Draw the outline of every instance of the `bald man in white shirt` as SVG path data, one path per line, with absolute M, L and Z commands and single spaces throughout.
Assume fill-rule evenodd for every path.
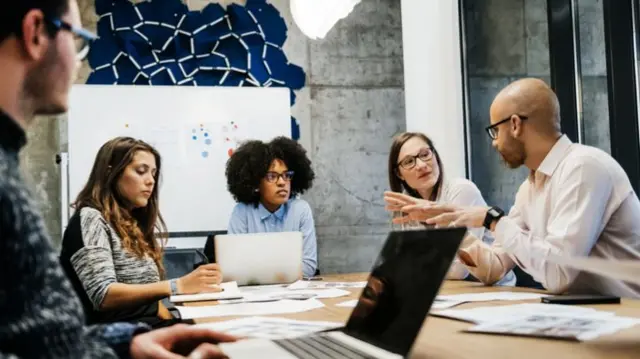
M 517 264 L 549 291 L 555 293 L 595 293 L 640 298 L 640 286 L 603 277 L 561 266 L 547 261 L 548 255 L 597 257 L 607 259 L 640 260 L 640 203 L 624 170 L 610 155 L 596 148 L 574 143 L 560 132 L 560 110 L 556 95 L 543 81 L 536 79 L 523 79 L 511 83 L 497 95 L 490 109 L 490 125 L 486 128 L 495 148 L 509 168 L 517 168 L 523 165 L 530 169 L 530 174 L 520 187 L 513 206 L 507 215 L 498 207 L 463 207 L 448 205 L 440 205 L 394 193 L 385 193 L 387 209 L 405 212 L 407 216 L 394 221 L 420 220 L 439 226 L 465 226 L 470 228 L 485 227 L 493 232 L 496 241 L 490 246 L 472 236 L 467 236 L 458 255 L 474 276 L 487 285 L 499 280 Z

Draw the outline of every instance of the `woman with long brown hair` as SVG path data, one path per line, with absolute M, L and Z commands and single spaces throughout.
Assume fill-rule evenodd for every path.
M 411 197 L 455 205 L 474 206 L 487 206 L 476 184 L 464 178 L 451 178 L 445 177 L 442 160 L 431 139 L 422 133 L 410 132 L 398 134 L 394 139 L 390 151 L 388 162 L 388 175 L 391 192 L 402 193 Z M 453 263 L 447 276 L 448 279 L 465 279 L 470 275 L 462 262 L 456 258 Z M 490 232 L 480 228 L 469 230 L 469 235 L 481 239 L 486 243 L 491 244 L 494 240 Z M 393 193 L 389 193 L 384 195 L 388 210 L 397 212 L 404 203 L 399 206 L 394 200 Z M 511 271 L 497 284 L 502 285 L 515 285 L 515 274 Z M 424 224 L 414 223 L 413 226 L 424 228 Z
M 75 211 L 64 234 L 61 256 L 61 262 L 83 304 L 89 323 L 124 321 L 137 321 L 148 317 L 152 323 L 154 318 L 171 319 L 171 315 L 159 301 L 173 294 L 194 293 L 219 290 L 215 285 L 221 282 L 222 276 L 216 264 L 208 264 L 181 278 L 164 281 L 163 252 L 163 241 L 158 235 L 167 232 L 159 209 L 157 184 L 161 173 L 161 157 L 155 149 L 145 142 L 128 137 L 117 137 L 107 142 L 100 148 L 87 183 L 74 202 Z

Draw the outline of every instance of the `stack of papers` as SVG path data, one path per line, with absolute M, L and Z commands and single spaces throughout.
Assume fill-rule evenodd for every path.
M 176 295 L 170 296 L 170 301 L 173 303 L 178 303 L 200 301 L 209 301 L 225 299 L 238 299 L 243 298 L 243 294 L 240 291 L 238 287 L 237 282 L 233 281 L 234 282 L 229 282 L 220 284 L 221 292 L 215 292 L 194 294 Z
M 615 316 L 613 312 L 600 311 L 592 308 L 553 304 L 532 303 L 492 307 L 485 307 L 469 309 L 452 309 L 432 312 L 431 315 L 471 322 L 479 325 L 466 330 L 473 333 L 486 333 L 557 338 L 582 341 L 594 339 L 602 335 L 613 333 L 640 323 L 640 319 Z
M 525 336 L 564 339 L 578 341 L 586 341 L 595 339 L 603 335 L 612 334 L 620 330 L 629 328 L 640 323 L 639 319 L 613 316 L 599 318 L 597 317 L 581 317 L 563 314 L 531 314 L 524 316 L 516 317 L 499 321 L 494 321 L 478 325 L 467 330 L 466 332 Z
M 324 307 L 323 303 L 313 298 L 305 300 L 282 300 L 263 302 L 257 302 L 230 304 L 223 304 L 212 306 L 196 306 L 192 307 L 178 306 L 175 307 L 179 312 L 183 319 L 190 319 L 212 317 L 235 316 L 249 316 L 278 314 L 295 313 L 308 311 Z
M 251 316 L 280 314 L 302 312 L 325 307 L 318 299 L 336 298 L 350 295 L 350 292 L 339 288 L 363 288 L 367 282 L 323 282 L 299 281 L 289 285 L 270 285 L 238 287 L 236 282 L 221 283 L 222 292 L 170 296 L 171 302 L 178 303 L 198 301 L 218 301 L 218 305 L 190 307 L 180 306 L 175 306 L 183 319 L 190 319 L 210 317 L 235 316 Z M 238 322 L 244 325 L 248 322 Z
M 261 317 L 249 317 L 214 323 L 197 324 L 196 327 L 202 327 L 229 334 L 234 336 L 246 338 L 255 338 L 275 340 L 276 339 L 293 338 L 303 336 L 322 331 L 342 327 L 344 323 L 315 321 L 304 321 L 281 318 Z
M 201 301 L 211 301 L 218 300 L 222 301 L 247 302 L 258 302 L 271 301 L 290 298 L 291 299 L 303 299 L 314 298 L 319 299 L 336 298 L 350 295 L 349 291 L 338 289 L 336 287 L 325 289 L 313 289 L 291 290 L 285 285 L 277 285 L 246 287 L 238 287 L 237 282 L 221 283 L 220 287 L 223 291 L 217 292 L 181 295 L 175 295 L 170 297 L 170 301 L 174 303 L 179 303 Z

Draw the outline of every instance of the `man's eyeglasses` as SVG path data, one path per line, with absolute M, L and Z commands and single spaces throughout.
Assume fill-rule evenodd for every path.
M 526 120 L 527 118 L 526 116 L 522 116 L 517 114 L 513 114 L 508 117 L 489 126 L 485 128 L 485 129 L 492 140 L 496 139 L 498 135 L 498 131 L 497 126 L 498 126 L 510 120 L 513 116 L 517 116 L 522 120 Z
M 409 170 L 415 167 L 417 163 L 417 159 L 420 159 L 424 163 L 428 163 L 432 159 L 433 153 L 432 149 L 428 148 L 420 151 L 417 155 L 411 156 L 407 156 L 397 164 L 406 170 Z
M 91 32 L 87 30 L 82 28 L 76 27 L 70 24 L 59 19 L 52 19 L 48 21 L 54 26 L 56 30 L 64 30 L 70 32 L 74 35 L 75 46 L 76 50 L 76 56 L 78 60 L 82 61 L 88 56 L 91 43 L 99 38 Z
M 268 172 L 267 172 L 265 176 L 265 180 L 270 183 L 276 183 L 279 179 L 281 176 L 285 182 L 290 182 L 294 175 L 294 171 L 288 171 L 281 173 L 279 173 L 270 171 Z

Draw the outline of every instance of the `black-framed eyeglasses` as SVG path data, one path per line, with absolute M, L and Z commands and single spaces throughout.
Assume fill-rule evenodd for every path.
M 74 26 L 62 20 L 53 18 L 48 21 L 58 30 L 64 30 L 70 32 L 74 35 L 75 46 L 76 50 L 76 55 L 77 59 L 81 61 L 87 58 L 91 44 L 91 43 L 99 38 L 93 33 L 85 29 Z
M 417 163 L 417 159 L 419 159 L 425 164 L 432 159 L 433 155 L 433 151 L 430 147 L 422 150 L 416 155 L 410 155 L 403 158 L 397 165 L 401 167 L 406 170 L 409 170 L 415 167 Z
M 521 120 L 525 120 L 529 117 L 516 114 L 513 114 L 508 117 L 493 124 L 485 128 L 486 131 L 491 139 L 494 140 L 496 139 L 498 135 L 498 131 L 497 126 L 498 126 L 510 120 L 513 116 L 518 116 Z
M 290 182 L 294 175 L 294 171 L 287 171 L 282 173 L 272 172 L 274 171 L 270 171 L 266 173 L 265 177 L 264 177 L 267 182 L 272 183 L 276 183 L 282 176 L 282 179 L 286 182 Z

